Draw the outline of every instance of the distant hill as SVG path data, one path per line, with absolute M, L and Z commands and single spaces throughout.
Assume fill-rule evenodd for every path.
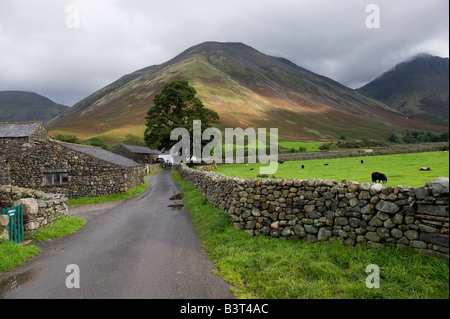
M 39 121 L 46 122 L 56 116 L 64 112 L 68 107 L 54 102 L 47 98 L 35 93 L 20 91 L 0 91 L 0 122 L 16 122 Z
M 442 126 L 448 126 L 449 122 L 449 59 L 423 54 L 409 61 L 398 64 L 391 70 L 357 90 L 361 93 L 378 100 L 392 107 L 412 119 L 420 120 L 430 124 Z
M 269 56 L 241 43 L 206 42 L 190 48 L 164 64 L 151 66 L 126 75 L 76 104 L 59 117 L 52 121 L 50 127 L 50 134 L 76 134 L 82 139 L 87 139 L 93 136 L 101 137 L 108 142 L 121 141 L 126 134 L 142 135 L 145 129 L 145 121 L 146 113 L 153 104 L 153 97 L 162 90 L 165 83 L 177 79 L 187 80 L 197 91 L 205 106 L 214 110 L 221 116 L 220 128 L 232 127 L 278 128 L 280 136 L 285 139 L 326 140 L 338 138 L 343 135 L 356 138 L 366 137 L 385 140 L 396 127 L 407 128 L 420 128 L 424 123 L 408 120 L 399 112 L 391 109 L 384 104 L 367 97 L 330 79 L 306 70 L 283 58 Z

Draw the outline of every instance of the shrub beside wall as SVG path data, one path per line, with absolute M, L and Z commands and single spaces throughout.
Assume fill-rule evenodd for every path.
M 182 164 L 178 164 L 173 167 L 184 180 L 193 184 L 213 205 L 226 211 L 235 228 L 243 230 L 251 235 L 262 235 L 287 238 L 294 237 L 314 242 L 321 241 L 338 241 L 350 246 L 366 243 L 367 247 L 375 248 L 391 245 L 399 247 L 412 247 L 416 250 L 441 258 L 449 258 L 449 183 L 447 178 L 439 178 L 423 187 L 415 188 L 399 186 L 395 187 L 384 187 L 380 184 L 350 182 L 345 184 L 330 180 L 318 179 L 296 180 L 258 180 L 233 178 L 211 172 L 195 171 Z

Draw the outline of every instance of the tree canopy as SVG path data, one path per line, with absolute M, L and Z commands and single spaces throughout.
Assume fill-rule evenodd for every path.
M 202 124 L 202 130 L 219 122 L 219 115 L 214 111 L 206 108 L 201 101 L 196 95 L 197 91 L 184 80 L 176 80 L 165 84 L 164 88 L 161 93 L 156 95 L 153 101 L 155 105 L 147 111 L 146 124 L 146 129 L 144 135 L 144 139 L 147 145 L 155 147 L 161 150 L 169 150 L 177 141 L 170 140 L 170 135 L 173 129 L 178 128 L 186 128 L 190 134 L 192 141 L 193 123 L 194 120 L 200 120 Z

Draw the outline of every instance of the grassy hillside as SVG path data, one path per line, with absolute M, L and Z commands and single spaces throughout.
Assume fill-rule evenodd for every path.
M 64 134 L 76 134 L 84 140 L 94 136 L 102 137 L 107 142 L 121 141 L 126 133 L 141 134 L 144 130 L 146 113 L 153 104 L 154 95 L 161 91 L 165 83 L 177 79 L 185 79 L 194 87 L 205 106 L 214 110 L 220 115 L 221 122 L 219 128 L 231 127 L 278 128 L 280 137 L 287 140 L 323 140 L 336 139 L 343 134 L 350 138 L 360 138 L 364 136 L 375 139 L 386 139 L 396 127 L 407 128 L 417 128 L 423 126 L 421 123 L 408 120 L 398 112 L 389 109 L 386 105 L 370 99 L 355 91 L 345 87 L 334 81 L 308 71 L 284 59 L 271 57 L 240 43 L 224 43 L 208 42 L 190 48 L 173 59 L 161 65 L 149 67 L 127 75 L 78 103 L 59 118 L 51 123 L 50 131 L 51 135 Z
M 14 91 L 0 91 L 0 122 L 16 122 L 39 121 L 46 122 L 65 111 L 68 107 L 54 102 L 47 98 L 32 92 Z
M 420 55 L 412 60 L 399 64 L 373 81 L 358 90 L 359 92 L 376 99 L 392 107 L 406 115 L 411 119 L 419 119 L 429 123 L 444 126 L 448 126 L 449 106 L 449 59 L 424 55 Z

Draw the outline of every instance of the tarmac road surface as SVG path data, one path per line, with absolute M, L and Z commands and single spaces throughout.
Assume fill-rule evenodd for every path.
M 104 298 L 109 299 L 231 299 L 233 295 L 229 285 L 220 277 L 213 274 L 214 264 L 209 260 L 201 242 L 197 237 L 190 213 L 184 207 L 180 188 L 172 178 L 169 169 L 150 177 L 148 190 L 141 195 L 112 207 L 108 207 L 94 214 L 86 212 L 88 217 L 86 225 L 76 233 L 63 238 L 41 243 L 35 243 L 42 251 L 37 257 L 21 266 L 0 276 L 0 298 L 24 298 L 57 299 L 61 298 L 82 299 Z

